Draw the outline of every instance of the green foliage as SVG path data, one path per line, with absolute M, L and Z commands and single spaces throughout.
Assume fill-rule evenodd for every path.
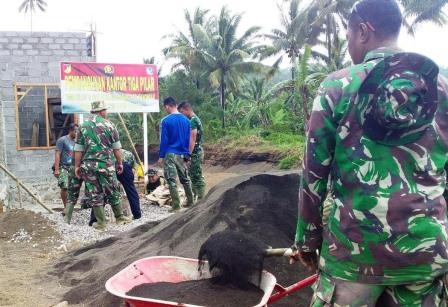
M 303 152 L 305 123 L 309 117 L 313 101 L 319 85 L 329 73 L 347 66 L 347 43 L 343 35 L 354 0 L 286 0 L 280 6 L 280 27 L 262 36 L 271 42 L 266 46 L 259 43 L 260 29 L 257 25 L 241 30 L 242 15 L 233 13 L 224 6 L 218 15 L 213 15 L 206 9 L 198 8 L 192 12 L 184 11 L 186 28 L 165 37 L 170 41 L 163 51 L 166 57 L 177 61 L 169 75 L 160 78 L 160 97 L 174 96 L 177 101 L 187 100 L 192 103 L 195 111 L 202 120 L 205 131 L 205 142 L 221 144 L 227 148 L 251 148 L 255 150 L 280 150 L 284 155 L 279 167 L 289 168 L 297 165 Z M 448 0 L 434 1 L 411 1 L 399 0 L 405 9 L 406 23 L 412 27 L 423 21 L 444 22 L 444 14 L 441 9 Z M 125 119 L 131 132 L 139 143 L 138 133 L 141 126 L 141 118 L 126 114 Z M 158 142 L 158 124 L 163 116 L 162 114 L 153 114 L 149 121 L 151 142 Z M 260 64 L 258 58 L 262 60 L 271 56 L 278 56 L 275 62 L 270 68 Z M 290 61 L 291 76 L 286 69 L 278 71 L 278 66 L 284 57 Z M 147 62 L 155 62 L 154 58 L 148 58 Z M 441 73 L 448 74 L 444 69 Z
M 301 159 L 302 158 L 296 155 L 291 155 L 293 156 L 288 156 L 284 158 L 279 161 L 279 168 L 285 170 L 293 168 L 293 167 L 298 165 Z

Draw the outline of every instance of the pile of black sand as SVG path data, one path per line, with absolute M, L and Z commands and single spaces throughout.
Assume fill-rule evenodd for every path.
M 257 305 L 261 300 L 264 294 L 262 290 L 254 286 L 248 287 L 243 290 L 234 286 L 228 285 L 220 285 L 213 283 L 207 279 L 198 280 L 175 283 L 166 283 L 142 284 L 130 290 L 127 294 L 133 296 L 149 298 L 203 306 L 224 307 L 234 306 L 243 307 L 248 307 Z
M 173 255 L 193 258 L 197 257 L 200 246 L 213 234 L 226 229 L 230 229 L 243 232 L 259 238 L 264 243 L 274 248 L 290 247 L 293 241 L 296 226 L 298 187 L 299 177 L 297 173 L 285 172 L 248 175 L 228 179 L 214 187 L 205 198 L 193 208 L 170 217 L 162 222 L 143 225 L 117 237 L 113 237 L 70 253 L 55 264 L 52 274 L 57 275 L 62 286 L 68 289 L 63 298 L 71 304 L 83 304 L 87 306 L 121 306 L 122 302 L 106 292 L 104 285 L 106 280 L 137 259 L 159 255 Z M 280 284 L 287 286 L 310 275 L 307 271 L 297 264 L 289 266 L 287 258 L 267 258 L 264 264 L 265 269 L 273 273 Z M 272 305 L 275 306 L 308 306 L 311 295 L 311 289 L 304 289 Z

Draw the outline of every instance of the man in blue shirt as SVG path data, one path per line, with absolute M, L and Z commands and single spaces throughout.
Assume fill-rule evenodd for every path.
M 178 112 L 176 102 L 173 97 L 169 97 L 164 100 L 164 108 L 168 115 L 161 120 L 160 141 L 159 164 L 163 163 L 164 171 L 164 175 L 169 187 L 172 203 L 171 201 L 172 211 L 180 210 L 180 200 L 177 188 L 176 180 L 178 175 L 180 181 L 184 188 L 187 199 L 186 207 L 192 206 L 194 202 L 191 181 L 189 177 L 186 164 L 190 158 L 189 144 L 190 138 L 190 122 L 185 116 Z

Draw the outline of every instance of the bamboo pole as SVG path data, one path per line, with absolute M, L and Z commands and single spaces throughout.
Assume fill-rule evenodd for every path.
M 121 114 L 122 113 L 117 113 L 123 127 L 131 144 L 132 149 L 135 155 L 139 165 L 143 164 L 135 148 L 135 146 L 132 139 L 130 134 L 127 128 L 123 118 Z M 147 150 L 145 147 L 144 150 Z
M 35 200 L 44 208 L 50 213 L 54 213 L 51 209 L 46 206 L 37 196 L 32 193 L 26 185 L 25 185 L 13 174 L 2 164 L 0 162 L 0 169 L 1 169 L 15 181 Z

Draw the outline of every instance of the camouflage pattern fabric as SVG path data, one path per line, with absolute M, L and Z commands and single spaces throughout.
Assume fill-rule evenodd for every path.
M 191 155 L 191 161 L 189 167 L 189 175 L 191 179 L 194 196 L 198 199 L 203 199 L 205 192 L 205 180 L 202 173 L 202 163 L 204 158 L 204 154 L 202 146 L 203 140 L 203 128 L 202 123 L 199 117 L 195 113 L 190 120 L 190 128 L 193 130 L 197 130 L 196 144 Z
M 114 162 L 113 149 L 121 149 L 121 145 L 118 132 L 115 126 L 109 121 L 101 116 L 93 115 L 92 119 L 84 122 L 78 131 L 74 150 L 83 152 L 82 163 L 89 161 L 97 163 L 96 168 L 107 168 L 114 167 Z
M 57 179 L 58 179 L 58 185 L 60 189 L 68 189 L 69 183 L 69 168 L 64 166 L 65 167 L 61 166 L 60 168 L 59 166 L 59 175 Z
M 133 168 L 137 166 L 136 161 L 134 156 L 130 151 L 123 149 L 121 149 L 122 157 L 122 161 L 127 163 Z
M 316 282 L 313 286 L 314 292 L 310 306 L 313 307 L 348 306 L 353 307 L 372 307 L 379 306 L 398 307 L 402 306 L 411 307 L 433 307 L 437 306 L 442 307 L 446 307 L 447 293 L 443 275 L 432 281 L 392 286 L 365 284 L 351 282 L 333 278 L 321 271 Z
M 115 171 L 115 159 L 113 153 L 113 149 L 121 149 L 121 145 L 118 132 L 114 125 L 109 121 L 100 116 L 93 115 L 92 119 L 83 123 L 78 132 L 75 145 L 75 151 L 79 151 L 83 152 L 81 164 L 81 177 L 85 184 L 85 193 L 92 207 L 101 206 L 108 202 L 112 206 L 120 205 L 120 197 L 119 186 Z
M 75 170 L 74 166 L 71 166 L 68 172 L 68 197 L 67 199 L 69 204 L 73 204 L 74 205 L 76 204 L 79 197 L 80 191 L 82 184 L 82 179 L 78 179 L 75 175 Z
M 203 198 L 205 193 L 205 179 L 202 173 L 202 163 L 204 155 L 203 151 L 200 145 L 197 150 L 193 151 L 190 157 L 191 159 L 188 171 L 192 184 L 192 188 L 194 196 L 199 200 Z
M 196 147 L 200 148 L 203 142 L 203 128 L 202 123 L 198 116 L 195 113 L 190 120 L 190 126 L 191 130 L 197 130 L 197 134 L 195 147 L 193 151 L 194 151 L 198 148 Z
M 299 205 L 299 214 L 295 239 L 299 249 L 305 252 L 320 250 L 319 269 L 332 277 L 349 281 L 382 285 L 396 285 L 433 280 L 448 270 L 448 241 L 446 201 L 443 196 L 446 188 L 446 168 L 448 157 L 448 109 L 447 86 L 441 79 L 438 84 L 438 97 L 435 101 L 432 82 L 436 82 L 433 63 L 428 59 L 420 57 L 410 61 L 407 55 L 398 55 L 401 51 L 381 48 L 367 53 L 364 63 L 333 73 L 323 83 L 315 100 L 308 127 Z M 322 213 L 328 185 L 334 202 L 329 214 L 327 227 L 323 227 Z M 377 121 L 377 126 L 388 126 L 377 133 L 371 130 L 365 133 L 372 121 Z M 394 64 L 405 62 L 410 67 L 395 71 Z M 367 90 L 363 93 L 358 90 L 367 83 Z M 375 82 L 378 93 L 370 90 Z M 370 74 L 378 63 L 380 68 Z
M 167 153 L 164 158 L 164 176 L 168 184 L 172 201 L 171 204 L 174 209 L 180 208 L 180 200 L 176 182 L 178 176 L 180 181 L 184 188 L 187 199 L 187 206 L 193 205 L 193 194 L 192 190 L 191 181 L 189 177 L 186 165 L 182 156 L 171 153 Z
M 81 175 L 82 179 L 85 183 L 85 195 L 89 200 L 91 207 L 102 206 L 105 204 L 109 204 L 112 206 L 116 206 L 120 205 L 120 190 L 118 181 L 116 176 L 115 169 L 100 169 L 96 168 L 96 164 L 93 162 L 82 163 L 81 170 Z

